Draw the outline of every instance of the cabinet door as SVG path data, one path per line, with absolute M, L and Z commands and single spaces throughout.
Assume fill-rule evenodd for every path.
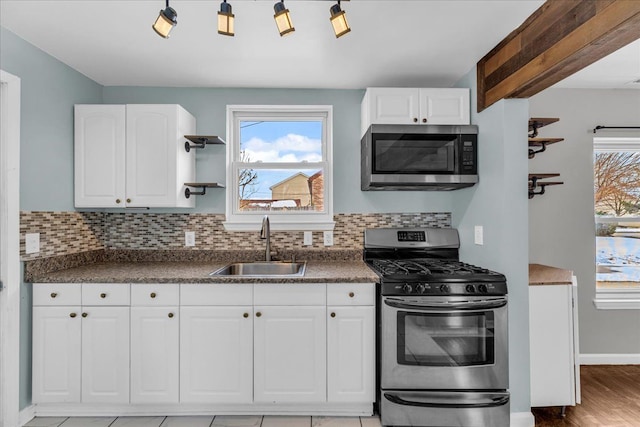
M 82 403 L 129 403 L 129 307 L 83 307 L 82 318 Z
M 419 122 L 419 92 L 417 89 L 405 88 L 372 88 L 368 90 L 371 124 L 414 124 Z
M 195 134 L 195 118 L 178 105 L 126 105 L 126 134 L 127 138 L 126 157 L 127 161 L 126 172 L 126 184 L 127 206 L 136 207 L 195 207 L 194 197 L 187 199 L 184 195 L 184 183 L 192 181 L 195 177 L 195 149 L 187 153 L 184 147 L 184 134 Z
M 420 103 L 420 123 L 425 124 L 470 124 L 470 112 L 469 89 L 465 88 L 435 88 L 433 89 L 419 89 Z
M 530 321 L 529 325 L 530 333 L 531 407 L 538 407 L 576 405 L 576 390 L 574 370 L 575 357 L 574 352 L 574 336 L 572 287 L 567 285 L 560 284 L 556 285 L 529 286 Z
M 125 201 L 125 105 L 75 105 L 74 139 L 74 167 L 75 207 L 124 207 Z
M 375 312 L 373 306 L 366 306 L 354 307 L 345 306 L 341 307 L 328 307 L 327 325 L 327 354 L 328 402 L 374 402 L 375 369 L 375 339 L 374 320 Z
M 33 356 L 32 364 L 33 368 L 32 397 L 33 403 L 59 402 L 80 402 L 80 359 L 81 319 L 79 306 L 67 306 L 43 307 L 35 306 L 33 310 Z
M 169 105 L 126 105 L 127 125 L 126 129 L 127 139 L 127 153 L 126 182 L 127 206 L 137 207 L 170 206 L 175 198 L 174 178 L 176 173 L 175 155 L 177 142 L 177 122 L 176 107 Z
M 248 403 L 252 402 L 253 370 L 253 329 L 252 306 L 188 307 L 182 306 L 180 313 L 181 318 L 180 327 L 180 401 L 184 403 Z
M 131 307 L 131 403 L 177 403 L 179 394 L 179 312 L 177 307 Z
M 256 306 L 254 318 L 254 402 L 319 402 L 326 401 L 326 307 L 309 306 L 305 307 Z

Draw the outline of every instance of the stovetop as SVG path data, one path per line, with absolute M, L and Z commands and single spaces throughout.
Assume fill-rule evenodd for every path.
M 459 239 L 457 231 L 453 229 L 421 228 L 410 229 L 394 228 L 370 229 L 365 231 L 365 248 L 364 257 L 365 261 L 379 276 L 383 295 L 507 295 L 506 279 L 504 275 L 487 269 L 459 261 L 458 255 Z
M 380 277 L 383 295 L 507 295 L 505 275 L 453 259 L 374 259 L 365 261 Z

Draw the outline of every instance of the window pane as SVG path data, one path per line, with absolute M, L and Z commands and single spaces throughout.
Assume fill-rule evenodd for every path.
M 323 123 L 320 119 L 312 121 L 240 121 L 240 161 L 245 162 L 315 162 L 322 162 L 322 135 Z
M 238 173 L 239 193 L 237 210 L 245 212 L 267 211 L 272 212 L 310 211 L 315 212 L 324 212 L 324 178 L 322 169 L 240 169 Z
M 640 220 L 636 217 L 640 216 L 640 153 L 636 151 L 605 151 L 597 150 L 594 157 L 594 183 L 596 226 L 596 277 L 598 289 L 613 288 L 637 288 L 640 284 Z

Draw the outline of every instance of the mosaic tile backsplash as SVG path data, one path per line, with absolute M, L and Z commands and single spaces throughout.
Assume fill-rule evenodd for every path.
M 80 212 L 34 212 L 22 211 L 20 220 L 21 248 L 21 260 L 26 260 L 63 255 L 75 254 L 102 249 L 167 250 L 184 250 L 184 231 L 196 232 L 196 246 L 189 250 L 243 250 L 262 249 L 265 243 L 259 239 L 257 232 L 228 232 L 224 230 L 222 214 L 189 213 L 164 214 L 142 213 Z M 364 229 L 384 227 L 451 227 L 451 213 L 375 213 L 371 214 L 334 214 L 335 225 L 333 250 L 346 249 L 362 249 Z M 273 250 L 307 249 L 302 245 L 304 233 L 275 231 L 270 237 Z M 24 234 L 40 232 L 40 252 L 36 254 L 25 254 Z M 323 248 L 322 232 L 313 232 L 313 249 Z

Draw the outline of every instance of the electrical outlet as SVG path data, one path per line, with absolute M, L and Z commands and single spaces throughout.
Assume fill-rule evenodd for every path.
M 191 247 L 195 246 L 195 232 L 191 231 L 186 231 L 185 234 L 185 246 L 187 247 Z
M 309 246 L 313 245 L 313 236 L 311 231 L 306 231 L 304 232 L 303 245 L 305 246 Z
M 323 236 L 324 242 L 324 246 L 331 246 L 334 244 L 333 233 L 332 231 L 324 231 Z
M 27 254 L 38 253 L 40 250 L 40 233 L 25 233 L 25 253 Z
M 474 228 L 474 243 L 477 245 L 483 245 L 483 226 L 477 225 Z

